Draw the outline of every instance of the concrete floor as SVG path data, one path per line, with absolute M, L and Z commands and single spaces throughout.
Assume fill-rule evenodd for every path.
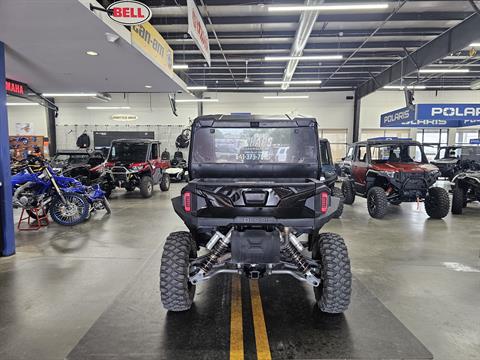
M 138 193 L 128 194 L 122 191 L 115 192 L 111 201 L 113 213 L 110 217 L 98 212 L 88 223 L 71 228 L 60 227 L 56 223 L 41 231 L 17 234 L 17 255 L 0 259 L 0 359 L 63 359 L 125 287 L 135 281 L 138 272 L 161 245 L 168 232 L 183 229 L 183 225 L 172 211 L 169 198 L 179 193 L 182 184 L 173 184 L 169 193 L 157 191 L 152 199 L 142 199 Z M 416 203 L 391 206 L 385 219 L 377 220 L 369 218 L 364 199 L 358 199 L 353 206 L 346 206 L 343 219 L 331 221 L 323 230 L 340 233 L 347 241 L 354 274 L 433 354 L 436 359 L 478 359 L 480 355 L 480 235 L 480 206 L 471 204 L 462 216 L 449 216 L 443 220 L 429 220 L 423 210 L 416 210 Z

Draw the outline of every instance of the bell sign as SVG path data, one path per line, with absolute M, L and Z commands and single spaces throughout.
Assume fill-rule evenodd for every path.
M 132 1 L 118 1 L 114 2 L 108 6 L 107 11 L 109 17 L 115 21 L 121 24 L 128 26 L 137 25 L 142 24 L 149 21 L 152 16 L 152 12 L 150 8 L 144 4 L 138 1 Z

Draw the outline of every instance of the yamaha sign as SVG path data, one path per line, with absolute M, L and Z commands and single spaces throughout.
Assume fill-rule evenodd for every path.
M 415 127 L 419 128 L 432 127 L 459 127 L 480 125 L 480 104 L 418 104 L 414 106 L 399 109 L 381 115 L 381 127 Z

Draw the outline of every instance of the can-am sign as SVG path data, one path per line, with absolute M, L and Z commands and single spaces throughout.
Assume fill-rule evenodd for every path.
M 418 104 L 414 106 L 398 109 L 381 115 L 381 127 L 415 127 L 419 128 L 432 127 L 460 127 L 480 125 L 480 104 Z
M 115 21 L 121 24 L 129 26 L 142 24 L 149 21 L 152 16 L 152 12 L 150 8 L 144 4 L 140 2 L 136 1 L 116 1 L 108 6 L 107 9 L 108 16 Z

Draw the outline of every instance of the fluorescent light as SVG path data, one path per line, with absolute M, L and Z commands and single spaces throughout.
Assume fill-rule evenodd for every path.
M 86 54 L 92 56 L 98 56 L 98 53 L 94 51 L 88 50 L 90 51 L 86 51 Z
M 472 43 L 468 46 L 473 47 L 480 47 L 480 43 Z
M 127 110 L 132 108 L 129 106 L 87 106 L 86 109 L 91 110 Z
M 291 81 L 264 81 L 264 84 L 267 85 L 280 85 L 287 84 L 291 85 L 300 84 L 320 84 L 323 82 L 320 80 L 293 80 Z
M 38 103 L 28 102 L 6 102 L 6 105 L 9 106 L 36 106 L 40 105 Z
M 47 97 L 93 97 L 97 96 L 97 93 L 43 93 L 42 96 Z
M 176 103 L 180 103 L 197 102 L 217 102 L 220 100 L 216 99 L 211 99 L 205 98 L 207 99 L 179 99 L 175 100 Z
M 385 9 L 389 7 L 389 4 L 383 3 L 355 4 L 351 4 L 333 5 L 324 5 L 310 6 L 302 5 L 294 6 L 296 5 L 288 6 L 269 6 L 267 11 L 280 11 L 284 12 L 291 11 L 338 11 L 361 10 L 370 10 Z
M 187 86 L 187 89 L 190 90 L 196 91 L 197 90 L 207 90 L 207 86 Z
M 426 89 L 426 86 L 422 85 L 415 85 L 413 86 L 409 85 L 405 88 L 410 89 L 421 90 Z M 387 86 L 384 86 L 384 89 L 388 89 L 403 90 L 405 87 L 405 86 L 396 86 L 391 85 Z
M 288 95 L 284 96 L 264 96 L 264 99 L 307 99 L 310 97 L 307 95 Z
M 188 64 L 175 64 L 171 67 L 174 69 L 188 69 L 189 65 L 188 67 Z
M 467 69 L 421 69 L 420 68 L 419 73 L 467 73 L 471 70 Z
M 265 61 L 282 61 L 297 60 L 301 61 L 316 60 L 339 60 L 343 59 L 343 55 L 315 55 L 313 56 L 267 56 L 265 57 Z
M 145 85 L 145 88 L 149 89 L 153 87 L 150 85 Z

